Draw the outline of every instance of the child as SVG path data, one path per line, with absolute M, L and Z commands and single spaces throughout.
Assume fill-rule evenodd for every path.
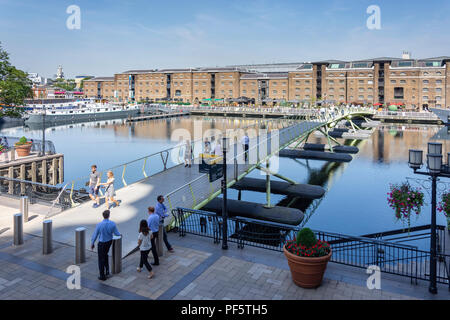
M 141 254 L 139 267 L 136 269 L 140 273 L 144 265 L 149 272 L 149 279 L 153 278 L 154 274 L 151 266 L 148 261 L 148 256 L 152 246 L 151 243 L 152 233 L 149 228 L 146 220 L 141 220 L 140 224 L 138 240 L 138 245 L 140 249 Z

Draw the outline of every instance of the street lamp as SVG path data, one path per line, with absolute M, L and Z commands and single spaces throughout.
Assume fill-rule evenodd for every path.
M 413 169 L 415 174 L 430 176 L 432 181 L 432 193 L 431 226 L 430 262 L 430 279 L 429 292 L 433 294 L 437 294 L 437 258 L 436 256 L 437 250 L 436 228 L 437 184 L 438 177 L 443 177 L 450 178 L 450 152 L 448 155 L 447 164 L 443 166 L 442 144 L 438 143 L 428 143 L 427 166 L 427 171 L 418 171 L 423 165 L 423 151 L 419 150 L 409 150 L 409 167 Z
M 228 216 L 227 205 L 227 161 L 226 161 L 229 138 L 223 137 L 222 147 L 223 149 L 223 179 L 221 185 L 223 198 L 222 211 L 222 247 L 223 251 L 228 249 L 227 238 L 227 227 L 228 225 L 227 220 Z
M 44 103 L 43 105 L 43 112 L 42 116 L 43 122 L 43 128 L 42 137 L 43 135 L 42 142 L 42 148 L 41 150 L 43 158 L 45 155 L 45 124 L 46 112 L 46 108 Z

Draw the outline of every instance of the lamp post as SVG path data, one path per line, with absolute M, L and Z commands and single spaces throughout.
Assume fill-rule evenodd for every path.
M 223 137 L 222 147 L 223 149 L 223 179 L 221 185 L 223 198 L 222 211 L 222 247 L 223 251 L 228 249 L 227 238 L 227 225 L 228 227 L 227 220 L 228 216 L 227 207 L 227 160 L 226 160 L 228 144 L 228 139 L 225 137 Z
M 408 165 L 413 169 L 415 174 L 430 176 L 432 183 L 432 196 L 431 203 L 432 201 L 431 216 L 431 232 L 430 255 L 430 279 L 429 292 L 433 294 L 437 294 L 437 257 L 436 221 L 437 183 L 438 177 L 443 177 L 450 178 L 450 153 L 448 154 L 447 163 L 445 166 L 443 163 L 442 144 L 438 143 L 428 143 L 427 164 L 427 171 L 419 171 L 423 164 L 423 150 L 409 150 L 409 158 Z
M 43 105 L 43 128 L 42 137 L 43 135 L 42 144 L 42 155 L 44 158 L 45 154 L 45 124 L 46 112 L 46 108 L 44 103 Z

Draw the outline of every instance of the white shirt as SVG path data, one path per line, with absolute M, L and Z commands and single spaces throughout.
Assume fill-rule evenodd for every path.
M 220 144 L 216 144 L 214 151 L 214 154 L 217 156 L 221 156 L 223 155 L 222 148 Z
M 246 135 L 242 137 L 241 142 L 242 145 L 249 145 L 249 137 Z
M 138 240 L 141 240 L 142 242 L 140 246 L 140 251 L 147 251 L 151 249 L 151 237 L 152 233 L 151 231 L 147 234 L 149 235 L 144 235 L 143 233 L 139 233 Z

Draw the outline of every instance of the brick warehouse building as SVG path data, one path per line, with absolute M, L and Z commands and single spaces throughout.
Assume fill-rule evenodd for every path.
M 415 60 L 406 55 L 401 58 L 380 58 L 357 61 L 342 61 L 334 60 L 305 63 L 288 63 L 232 66 L 220 68 L 198 68 L 151 70 L 132 70 L 117 74 L 112 77 L 100 77 L 85 81 L 84 86 L 85 97 L 104 99 L 120 102 L 133 101 L 157 101 L 166 100 L 199 103 L 206 99 L 234 99 L 245 98 L 252 103 L 259 105 L 270 105 L 284 101 L 294 103 L 318 100 L 332 100 L 337 102 L 381 104 L 403 103 L 412 108 L 420 109 L 426 106 L 450 108 L 450 57 L 440 57 Z

